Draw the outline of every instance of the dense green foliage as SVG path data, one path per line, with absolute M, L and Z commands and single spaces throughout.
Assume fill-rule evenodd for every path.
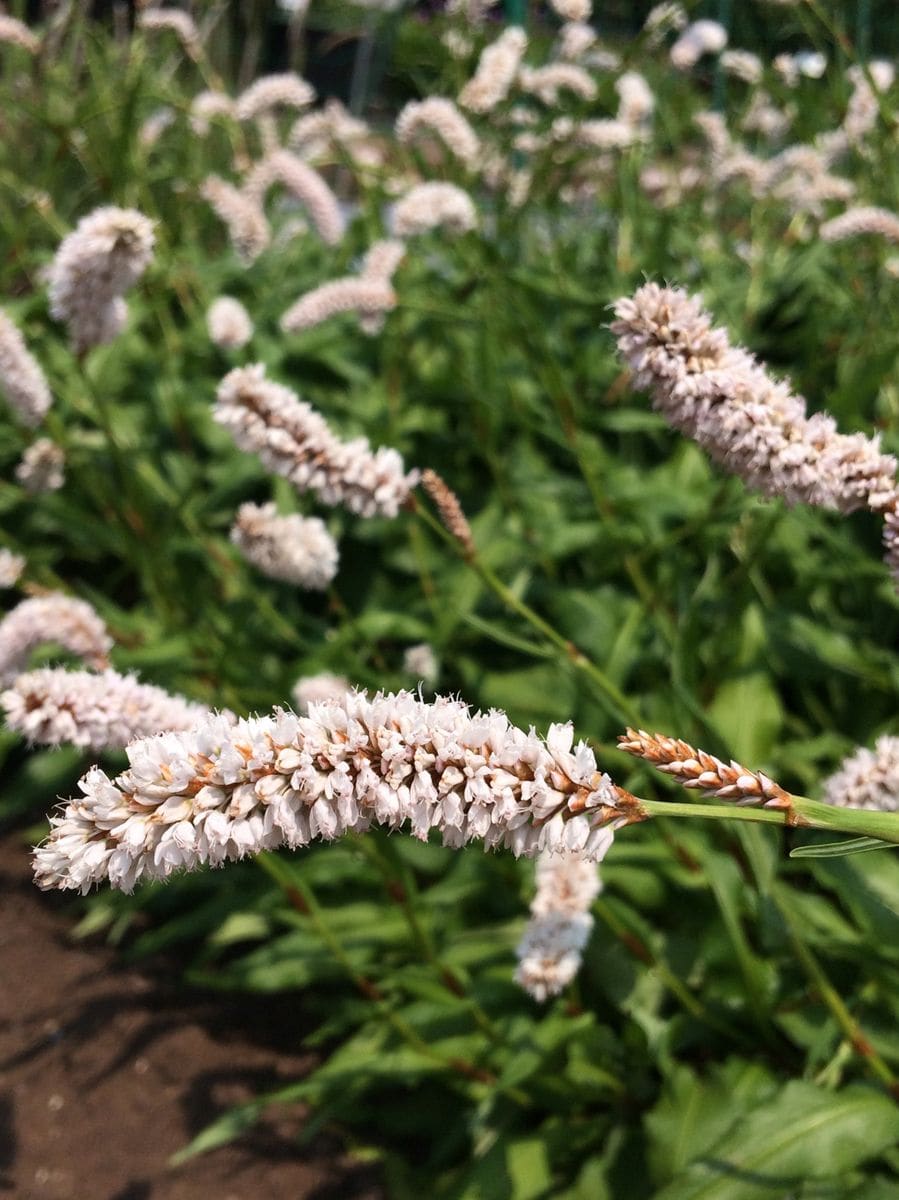
M 784 785 L 811 797 L 847 751 L 897 727 L 899 598 L 881 560 L 879 521 L 767 503 L 718 470 L 631 391 L 607 329 L 610 303 L 651 277 L 699 290 L 718 319 L 846 430 L 882 430 L 886 449 L 899 450 L 899 284 L 882 241 L 823 244 L 814 218 L 740 187 L 705 186 L 662 209 L 638 186 L 641 166 L 698 141 L 690 117 L 712 101 L 712 74 L 679 75 L 641 40 L 619 47 L 657 96 L 653 140 L 620 153 L 599 186 L 573 203 L 562 193 L 584 156 L 537 155 L 529 199 L 521 208 L 455 166 L 397 147 L 383 123 L 384 169 L 359 176 L 344 161 L 326 164 L 326 175 L 352 206 L 347 238 L 331 249 L 311 234 L 278 237 L 295 213 L 271 206 L 275 243 L 247 268 L 198 191 L 207 174 L 231 176 L 234 154 L 261 153 L 256 130 L 223 123 L 199 139 L 186 118 L 202 71 L 160 35 L 117 43 L 105 29 L 75 22 L 43 59 L 0 47 L 0 296 L 45 370 L 56 400 L 43 428 L 67 453 L 64 489 L 33 498 L 12 477 L 30 434 L 4 413 L 0 429 L 0 513 L 6 545 L 28 557 L 27 586 L 65 589 L 94 603 L 115 636 L 114 665 L 196 699 L 250 713 L 287 702 L 297 677 L 331 669 L 372 690 L 416 686 L 401 664 L 408 645 L 429 642 L 441 663 L 437 688 L 539 728 L 570 719 L 618 782 L 649 798 L 673 793 L 612 747 L 625 722 L 663 730 L 770 772 Z M 296 1042 L 321 1048 L 322 1064 L 312 1075 L 225 1118 L 199 1139 L 194 1151 L 239 1134 L 266 1104 L 300 1097 L 312 1106 L 304 1137 L 327 1124 L 361 1153 L 381 1157 L 391 1196 L 748 1200 L 757 1197 L 898 1198 L 899 944 L 899 858 L 892 852 L 790 860 L 815 834 L 662 820 L 621 833 L 601 871 L 605 886 L 581 975 L 564 996 L 540 1007 L 513 983 L 514 954 L 533 884 L 531 864 L 377 833 L 83 902 L 81 933 L 107 930 L 131 957 L 183 948 L 189 985 L 297 995 Z M 472 521 L 480 562 L 468 564 L 417 509 L 390 521 L 320 510 L 236 447 L 210 416 L 216 383 L 232 365 L 260 360 L 347 435 L 363 434 L 446 478 Z M 384 227 L 391 175 L 417 170 L 472 188 L 482 232 L 415 238 L 395 280 L 399 304 L 372 338 L 348 315 L 296 336 L 281 333 L 278 318 L 301 292 L 347 272 Z M 130 297 L 127 332 L 78 361 L 49 313 L 41 272 L 76 219 L 104 202 L 137 207 L 158 222 L 156 259 Z M 282 511 L 321 512 L 340 544 L 341 572 L 324 596 L 267 580 L 240 558 L 227 536 L 239 503 L 274 498 Z M 92 761 L 68 748 L 30 751 L 3 731 L 2 815 L 36 821 Z M 387 22 L 396 60 L 384 94 L 456 94 L 475 61 L 453 62 L 429 25 L 412 16 Z M 798 107 L 791 137 L 802 141 L 840 122 L 851 89 L 833 35 L 805 6 L 777 28 L 817 38 L 833 59 L 826 78 L 771 94 Z M 842 166 L 861 202 L 899 208 L 893 109 Z M 247 349 L 227 354 L 210 344 L 204 312 L 221 292 L 241 298 L 257 326 Z M 597 102 L 562 101 L 570 117 L 615 113 L 614 73 L 599 74 Z M 151 146 L 140 140 L 142 123 L 165 104 L 176 118 Z M 751 100 L 747 85 L 730 80 L 725 95 L 733 129 Z M 505 156 L 514 156 L 507 127 L 483 118 L 476 128 Z M 551 31 L 546 18 L 528 56 L 543 62 Z M 533 105 L 543 129 L 559 114 Z

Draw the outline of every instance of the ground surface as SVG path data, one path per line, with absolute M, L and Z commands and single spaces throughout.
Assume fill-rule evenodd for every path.
M 304 1120 L 302 1110 L 283 1111 L 239 1141 L 171 1170 L 167 1159 L 222 1110 L 302 1073 L 313 1060 L 301 1052 L 282 1049 L 296 1045 L 295 1003 L 268 997 L 240 1000 L 175 988 L 170 973 L 120 967 L 108 947 L 71 942 L 72 912 L 58 897 L 41 895 L 31 884 L 28 850 L 17 833 L 0 837 L 0 1194 L 27 1200 L 340 1200 L 376 1200 L 383 1195 L 374 1170 L 353 1164 L 327 1139 L 299 1148 L 292 1139 Z

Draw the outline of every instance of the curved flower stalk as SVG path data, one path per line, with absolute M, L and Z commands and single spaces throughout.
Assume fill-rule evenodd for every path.
M 306 160 L 318 160 L 336 157 L 345 157 L 355 166 L 377 167 L 382 164 L 384 157 L 383 149 L 373 139 L 372 131 L 365 122 L 353 116 L 339 100 L 330 99 L 323 108 L 300 117 L 294 124 L 287 138 L 289 148 Z
M 838 433 L 833 417 L 821 412 L 807 417 L 804 401 L 790 391 L 788 384 L 773 380 L 748 351 L 731 346 L 725 330 L 714 328 L 700 301 L 680 289 L 664 288 L 651 282 L 614 306 L 617 319 L 612 325 L 621 353 L 634 372 L 634 385 L 649 390 L 655 406 L 674 428 L 695 439 L 717 461 L 763 494 L 849 513 L 864 506 L 882 514 L 896 504 L 896 459 L 881 452 L 878 438 Z
M 613 841 L 613 831 L 605 830 L 606 842 L 591 862 L 571 853 L 541 853 L 536 860 L 536 893 L 530 907 L 531 917 L 517 948 L 518 966 L 514 978 L 532 997 L 541 1002 L 560 993 L 575 976 L 580 968 L 583 952 L 595 923 L 589 909 L 603 888 L 597 865 L 605 856 Z
M 237 99 L 234 110 L 238 121 L 249 121 L 278 108 L 304 109 L 315 100 L 315 92 L 312 86 L 298 75 L 290 73 L 284 73 L 260 77 L 251 84 Z
M 94 750 L 121 749 L 136 738 L 164 731 L 190 729 L 211 712 L 205 705 L 191 702 L 156 686 L 142 683 L 134 675 L 123 675 L 111 669 L 96 673 L 55 668 L 43 668 L 17 676 L 0 695 L 0 701 L 8 727 L 21 733 L 33 744 L 57 745 L 65 743 Z
M 301 677 L 294 685 L 291 693 L 296 710 L 300 715 L 307 716 L 311 706 L 331 701 L 342 702 L 345 696 L 352 691 L 351 685 L 345 677 L 327 672 L 323 672 L 312 676 Z
M 212 304 L 207 313 L 207 328 L 211 341 L 221 349 L 240 349 L 252 338 L 254 330 L 252 319 L 244 306 L 236 299 L 230 296 L 220 296 Z
M 202 46 L 199 32 L 191 16 L 183 10 L 151 7 L 138 12 L 137 27 L 146 32 L 170 31 L 175 34 L 186 52 L 196 62 L 202 54 Z
M 288 150 L 278 149 L 270 153 L 253 167 L 246 180 L 243 193 L 253 203 L 261 207 L 270 187 L 278 182 L 303 204 L 315 229 L 326 244 L 337 245 L 345 233 L 345 221 L 336 196 L 319 173 Z
M 861 206 L 849 209 L 821 225 L 819 232 L 821 239 L 826 242 L 840 242 L 864 235 L 874 235 L 891 242 L 899 242 L 899 215 L 881 207 L 871 206 Z
M 876 60 L 868 63 L 868 69 L 877 91 L 872 88 L 866 73 L 857 65 L 850 68 L 847 74 L 853 85 L 853 90 L 841 128 L 841 132 L 847 144 L 860 149 L 867 135 L 875 128 L 880 111 L 877 93 L 888 92 L 895 80 L 895 67 L 890 61 Z
M 252 263 L 270 243 L 271 233 L 267 219 L 261 205 L 239 189 L 216 176 L 210 176 L 203 183 L 200 193 L 227 227 L 230 240 L 239 258 L 246 264 Z
M 443 698 L 429 705 L 404 692 L 392 695 L 349 694 L 343 701 L 312 705 L 306 718 L 277 709 L 271 716 L 229 722 L 209 716 L 190 733 L 168 733 L 129 744 L 129 768 L 113 780 L 95 766 L 80 781 L 82 796 L 69 802 L 62 816 L 53 818 L 50 840 L 35 852 L 36 880 L 40 886 L 86 890 L 101 879 L 128 891 L 142 878 L 162 878 L 179 869 L 193 869 L 283 845 L 294 848 L 379 824 L 397 829 L 409 822 L 413 835 L 423 839 L 436 828 L 446 845 L 458 847 L 475 840 L 530 856 L 547 849 L 576 851 L 589 860 L 605 851 L 610 823 L 627 821 L 626 797 L 597 766 L 592 752 L 583 742 L 574 747 L 571 726 L 552 726 L 545 741 L 510 724 L 501 712 L 474 713 L 462 702 Z
M 301 296 L 281 317 L 280 326 L 284 332 L 297 332 L 317 326 L 338 313 L 357 312 L 363 317 L 380 317 L 395 307 L 397 300 L 396 294 L 388 282 L 379 278 L 345 277 L 324 283 Z
M 0 683 L 7 683 L 21 673 L 32 650 L 44 643 L 58 644 L 96 669 L 105 669 L 108 665 L 107 655 L 113 644 L 103 621 L 88 602 L 59 593 L 23 600 L 0 621 Z
M 78 353 L 112 340 L 123 328 L 127 312 L 122 296 L 142 275 L 152 258 L 155 241 L 152 221 L 137 210 L 109 206 L 99 208 L 82 218 L 75 229 L 61 243 L 47 273 L 52 316 L 67 323 L 74 350 Z
M 674 0 L 664 0 L 652 8 L 644 22 L 643 31 L 647 38 L 650 45 L 656 45 L 660 43 L 668 32 L 680 32 L 687 26 L 688 20 L 686 13 L 682 5 Z
M 0 588 L 8 589 L 15 586 L 26 566 L 26 559 L 22 556 L 15 553 L 6 548 L 0 548 Z
M 217 117 L 236 118 L 235 103 L 231 97 L 223 92 L 215 90 L 206 90 L 197 94 L 191 101 L 189 118 L 192 131 L 198 136 L 204 137 L 208 134 L 211 122 Z
M 339 556 L 337 544 L 320 518 L 305 518 L 298 514 L 278 515 L 274 502 L 261 505 L 246 503 L 239 508 L 236 521 L 231 531 L 231 539 L 246 559 L 266 576 L 294 584 L 304 589 L 321 590 L 327 587 L 337 573 Z
M 615 81 L 615 90 L 619 97 L 619 106 L 616 119 L 629 127 L 636 128 L 646 125 L 652 116 L 655 106 L 655 97 L 646 80 L 638 71 L 626 71 Z
M 398 200 L 393 211 L 393 231 L 400 238 L 424 234 L 436 228 L 442 228 L 452 233 L 461 234 L 474 230 L 478 224 L 477 212 L 469 194 L 453 184 L 433 181 L 415 185 Z
M 538 68 L 521 67 L 519 74 L 519 86 L 523 92 L 534 95 L 546 105 L 554 105 L 558 103 L 561 90 L 568 91 L 582 100 L 591 101 L 597 97 L 597 86 L 595 80 L 583 67 L 571 62 L 554 62 Z
M 406 254 L 406 247 L 403 241 L 396 239 L 383 239 L 374 242 L 364 254 L 360 269 L 360 276 L 365 279 L 390 282 Z
M 39 494 L 59 490 L 65 483 L 65 454 L 61 447 L 48 438 L 39 438 L 26 448 L 14 473 L 16 479 L 29 494 Z
M 323 417 L 300 399 L 290 389 L 266 379 L 264 365 L 259 364 L 230 371 L 219 386 L 214 418 L 228 428 L 239 448 L 258 454 L 267 469 L 288 479 L 300 492 L 313 491 L 325 504 L 344 505 L 357 515 L 394 517 L 416 483 L 417 472 L 405 473 L 401 456 L 395 450 L 384 448 L 372 451 L 365 437 L 342 443 L 332 432 Z
M 0 44 L 15 46 L 34 56 L 39 52 L 41 43 L 40 38 L 23 22 L 11 16 L 4 14 L 0 14 Z
M 721 52 L 727 44 L 728 38 L 727 32 L 721 24 L 715 21 L 702 19 L 687 26 L 672 47 L 670 53 L 670 61 L 678 70 L 689 70 L 706 54 L 715 55 Z
M 0 388 L 7 402 L 23 423 L 31 429 L 39 425 L 52 404 L 52 396 L 42 369 L 27 348 L 21 333 L 15 324 L 4 312 L 0 311 Z
M 735 49 L 733 50 L 726 50 L 721 54 L 720 63 L 725 73 L 752 86 L 758 84 L 763 77 L 764 69 L 761 59 L 750 51 Z
M 475 113 L 486 113 L 491 111 L 506 98 L 513 84 L 527 46 L 527 37 L 519 27 L 509 27 L 492 43 L 483 50 L 474 75 L 465 85 L 459 95 L 459 104 Z
M 401 111 L 395 123 L 395 135 L 401 144 L 410 145 L 423 135 L 436 135 L 443 144 L 469 171 L 476 167 L 481 151 L 480 142 L 473 128 L 452 100 L 441 97 L 428 97 L 421 101 L 409 101 Z
M 877 739 L 874 750 L 860 747 L 845 759 L 837 770 L 823 783 L 823 800 L 829 804 L 876 811 L 899 812 L 899 736 L 883 735 Z

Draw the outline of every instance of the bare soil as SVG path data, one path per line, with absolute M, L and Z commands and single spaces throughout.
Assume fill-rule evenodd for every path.
M 85 945 L 71 941 L 72 910 L 63 897 L 42 895 L 31 883 L 28 848 L 16 832 L 0 837 L 0 1195 L 31 1200 L 348 1200 L 380 1200 L 384 1195 L 376 1170 L 355 1164 L 326 1136 L 300 1148 L 294 1141 L 306 1115 L 301 1107 L 280 1110 L 236 1142 L 170 1170 L 167 1160 L 217 1115 L 233 1105 L 304 1074 L 315 1058 L 296 1049 L 298 1015 L 293 997 L 224 997 L 185 990 L 167 973 L 117 965 L 114 952 L 105 945 Z

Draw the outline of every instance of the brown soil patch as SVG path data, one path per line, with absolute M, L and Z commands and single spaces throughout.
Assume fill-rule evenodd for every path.
M 337 1144 L 323 1137 L 302 1148 L 294 1140 L 305 1116 L 301 1107 L 277 1112 L 237 1142 L 169 1170 L 167 1160 L 222 1110 L 304 1074 L 315 1058 L 296 1049 L 299 1017 L 293 997 L 224 997 L 193 992 L 143 970 L 118 966 L 110 948 L 71 942 L 72 911 L 62 898 L 40 894 L 30 882 L 29 851 L 16 833 L 0 839 L 0 1194 L 28 1200 L 307 1200 L 381 1200 L 377 1171 L 351 1163 Z

